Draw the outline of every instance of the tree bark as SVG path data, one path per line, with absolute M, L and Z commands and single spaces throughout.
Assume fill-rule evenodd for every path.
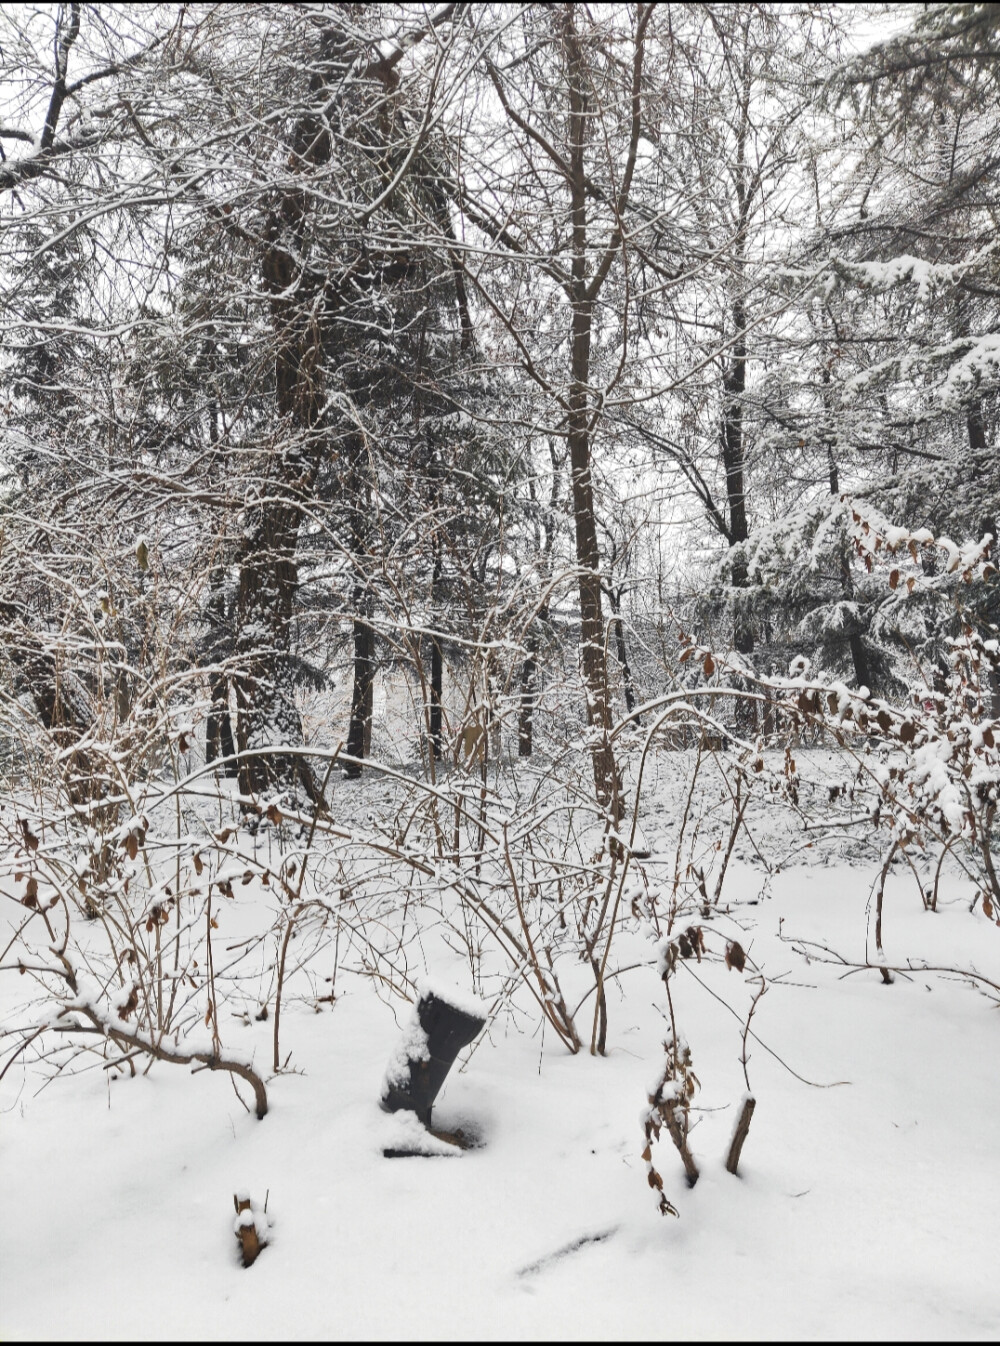
M 571 358 L 567 421 L 580 611 L 580 647 L 595 790 L 598 803 L 618 820 L 620 792 L 617 770 L 609 733 L 601 578 L 591 467 L 591 432 L 590 381 L 594 294 L 587 275 L 588 222 L 585 153 L 589 131 L 587 83 L 582 51 L 574 23 L 573 6 L 566 5 L 562 13 L 568 76 L 571 222 Z
M 310 768 L 299 754 L 280 753 L 280 745 L 299 746 L 303 740 L 301 720 L 294 699 L 291 653 L 292 620 L 298 581 L 296 558 L 303 501 L 311 495 L 328 436 L 322 373 L 323 319 L 331 319 L 321 271 L 308 266 L 306 239 L 308 208 L 304 190 L 286 189 L 266 228 L 267 244 L 263 260 L 264 285 L 269 294 L 275 349 L 275 395 L 277 409 L 287 427 L 288 442 L 274 451 L 258 504 L 249 510 L 250 520 L 241 550 L 236 643 L 240 667 L 235 683 L 238 712 L 237 739 L 239 751 L 275 745 L 274 755 L 242 757 L 239 774 L 241 794 L 254 796 L 279 786 L 302 785 L 310 799 L 320 803 L 320 793 Z M 306 170 L 328 163 L 333 148 L 326 122 L 311 111 L 300 114 L 291 136 L 291 164 Z M 344 58 L 345 38 L 332 25 L 324 32 L 319 66 L 310 79 L 310 93 L 317 96 L 330 86 L 322 63 Z
M 628 661 L 623 620 L 621 614 L 621 589 L 610 588 L 609 593 L 613 616 L 613 627 L 618 661 L 621 669 L 623 690 L 627 714 L 631 715 L 636 705 L 636 699 L 630 666 Z
M 430 700 L 428 726 L 429 730 L 429 743 L 433 754 L 435 765 L 442 760 L 443 750 L 443 727 L 442 704 L 443 682 L 443 655 L 439 637 L 435 634 L 431 639 L 431 663 Z
M 209 676 L 210 700 L 211 704 L 205 727 L 205 757 L 207 763 L 222 758 L 226 759 L 224 773 L 228 776 L 238 775 L 238 765 L 235 759 L 236 749 L 229 704 L 229 679 L 223 674 L 214 670 Z M 208 615 L 213 628 L 210 649 L 210 660 L 215 665 L 229 641 L 229 626 L 226 617 L 222 569 L 216 565 L 211 571 L 209 581 Z
M 231 715 L 228 700 L 228 681 L 223 675 L 213 674 L 210 679 L 211 709 L 206 721 L 206 739 L 205 748 L 206 762 L 211 762 L 221 758 L 225 759 L 224 774 L 228 776 L 238 775 L 238 767 L 235 760 L 236 744 L 232 729 Z
M 748 184 L 747 140 L 750 129 L 750 103 L 752 78 L 748 28 L 743 27 L 741 91 L 734 172 L 734 186 L 736 198 L 736 231 L 733 262 L 735 290 L 731 305 L 733 336 L 729 359 L 723 373 L 723 422 L 722 445 L 728 503 L 729 541 L 731 547 L 742 547 L 748 539 L 745 475 L 744 410 L 747 363 L 747 316 L 745 298 L 747 233 L 752 202 Z M 745 552 L 732 566 L 733 587 L 736 592 L 733 616 L 735 650 L 743 656 L 752 657 L 755 647 L 753 617 L 749 605 L 738 593 L 750 587 Z M 736 703 L 737 729 L 745 736 L 755 736 L 759 727 L 757 703 L 749 698 L 739 698 Z
M 526 655 L 522 664 L 518 727 L 518 755 L 522 758 L 531 757 L 533 752 L 533 735 L 534 713 L 537 695 L 537 664 L 538 640 L 536 632 L 530 632 L 526 641 Z
M 318 803 L 319 791 L 309 767 L 298 753 L 281 753 L 281 746 L 296 747 L 303 742 L 302 724 L 295 701 L 291 653 L 292 619 L 298 579 L 295 557 L 301 514 L 299 507 L 281 501 L 278 487 L 269 490 L 266 502 L 257 508 L 242 551 L 237 609 L 237 656 L 239 671 L 234 679 L 238 714 L 236 732 L 238 752 L 242 755 L 239 765 L 240 793 L 253 797 L 279 788 L 301 785 L 310 799 Z M 246 756 L 247 750 L 274 746 L 273 754 Z
M 731 547 L 743 546 L 749 537 L 746 508 L 743 415 L 743 401 L 746 385 L 746 314 L 742 299 L 737 299 L 732 306 L 733 322 L 737 335 L 732 347 L 731 359 L 723 377 L 724 410 L 723 437 L 723 458 L 726 475 L 729 521 L 729 542 Z M 739 594 L 750 586 L 748 569 L 744 552 L 732 565 L 732 581 L 734 589 L 733 631 L 734 647 L 738 653 L 752 658 L 755 648 L 753 617 L 748 604 Z M 758 712 L 756 701 L 740 697 L 736 703 L 737 729 L 743 736 L 754 736 L 758 730 Z
M 371 601 L 362 584 L 355 587 L 353 630 L 354 658 L 352 701 L 346 752 L 351 757 L 364 760 L 370 753 L 374 679 L 374 632 L 370 624 Z M 347 764 L 345 771 L 346 778 L 353 779 L 360 777 L 362 770 L 360 761 Z
M 370 754 L 373 706 L 375 635 L 371 622 L 374 605 L 372 596 L 363 567 L 368 544 L 368 520 L 371 494 L 364 456 L 364 446 L 360 436 L 352 436 L 349 446 L 350 468 L 347 485 L 347 495 L 351 502 L 349 517 L 350 544 L 355 570 L 355 581 L 352 594 L 353 626 L 353 678 L 351 708 L 347 742 L 347 755 L 357 761 L 347 763 L 344 774 L 349 779 L 358 779 L 362 773 L 361 760 Z
M 872 693 L 876 690 L 873 669 L 862 633 L 858 626 L 852 626 L 847 637 L 858 688 L 865 685 Z M 850 551 L 845 541 L 841 543 L 839 560 L 842 595 L 846 601 L 853 602 L 855 594 L 850 562 Z M 840 496 L 838 465 L 834 456 L 832 444 L 828 443 L 827 447 L 831 495 L 836 499 Z
M 526 656 L 522 664 L 518 730 L 518 757 L 531 757 L 533 750 L 534 711 L 537 703 L 538 684 L 538 656 L 540 644 L 540 625 L 549 622 L 549 605 L 547 597 L 541 604 L 529 628 L 526 638 Z M 554 441 L 550 437 L 548 441 L 552 477 L 548 506 L 535 525 L 535 542 L 540 580 L 544 591 L 551 578 L 552 553 L 556 526 L 556 509 L 560 493 L 561 469 Z M 530 479 L 529 487 L 533 503 L 537 502 L 534 480 Z

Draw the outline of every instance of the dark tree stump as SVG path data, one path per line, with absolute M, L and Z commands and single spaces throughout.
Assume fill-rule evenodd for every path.
M 416 1025 L 389 1068 L 383 1088 L 381 1105 L 388 1113 L 406 1109 L 414 1112 L 425 1127 L 430 1128 L 432 1106 L 460 1050 L 476 1038 L 486 1024 L 486 1015 L 473 1015 L 450 1003 L 439 994 L 427 991 L 421 997 L 415 1010 L 421 1034 L 415 1033 Z M 426 1039 L 426 1045 L 417 1039 L 421 1036 Z

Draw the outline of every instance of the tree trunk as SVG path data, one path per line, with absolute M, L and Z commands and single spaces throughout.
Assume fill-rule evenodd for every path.
M 729 541 L 731 547 L 742 546 L 748 539 L 748 526 L 746 509 L 743 416 L 743 401 L 746 385 L 746 314 L 742 299 L 733 302 L 732 313 L 736 337 L 733 343 L 730 361 L 723 378 L 724 411 L 723 434 L 723 459 L 725 469 L 729 519 Z M 754 655 L 755 643 L 752 613 L 738 592 L 749 588 L 749 577 L 745 554 L 732 565 L 732 584 L 737 592 L 734 601 L 734 647 L 738 653 L 750 657 Z M 741 697 L 736 702 L 737 730 L 744 737 L 756 735 L 758 729 L 757 702 Z
M 250 519 L 241 553 L 236 645 L 240 668 L 235 683 L 238 712 L 237 733 L 238 750 L 277 748 L 273 754 L 241 757 L 239 776 L 241 794 L 252 795 L 300 783 L 312 801 L 321 802 L 312 772 L 300 754 L 280 753 L 280 746 L 299 747 L 303 741 L 301 720 L 294 699 L 291 653 L 292 618 L 297 587 L 296 553 L 303 508 L 296 502 L 311 495 L 328 432 L 322 372 L 323 332 L 318 314 L 329 313 L 323 298 L 322 272 L 307 265 L 307 197 L 301 189 L 288 188 L 267 224 L 262 278 L 269 294 L 275 349 L 275 393 L 277 409 L 285 423 L 288 441 L 275 448 L 259 503 L 249 509 Z M 327 163 L 331 153 L 330 132 L 318 116 L 308 111 L 298 118 L 291 137 L 291 163 L 306 169 Z M 324 33 L 322 55 L 326 58 L 343 39 L 332 26 Z M 318 68 L 310 80 L 310 92 L 316 95 L 327 88 L 327 75 Z
M 613 615 L 613 630 L 615 638 L 617 658 L 621 669 L 624 696 L 627 714 L 631 715 L 635 708 L 636 700 L 630 666 L 628 662 L 623 622 L 621 614 L 621 589 L 610 588 L 609 593 Z
M 238 775 L 238 767 L 235 760 L 236 748 L 228 700 L 228 681 L 223 675 L 213 674 L 210 681 L 211 709 L 206 721 L 206 735 L 205 752 L 207 764 L 220 758 L 226 759 L 223 771 L 226 776 Z
M 974 453 L 983 450 L 987 447 L 985 427 L 982 410 L 982 402 L 979 398 L 968 410 L 966 419 L 968 436 L 970 447 Z
M 610 809 L 615 823 L 620 819 L 620 785 L 609 732 L 601 576 L 591 469 L 591 427 L 590 388 L 593 299 L 587 276 L 587 185 L 585 149 L 590 131 L 586 74 L 581 47 L 574 25 L 572 6 L 565 6 L 563 16 L 568 71 L 571 217 L 572 223 L 571 294 L 571 364 L 567 422 L 580 610 L 580 647 L 596 799 L 602 808 Z
M 431 671 L 429 692 L 430 703 L 427 709 L 428 719 L 428 741 L 434 766 L 441 762 L 443 754 L 443 736 L 442 732 L 443 654 L 439 637 L 436 631 L 431 637 L 430 645 Z M 443 558 L 441 541 L 436 532 L 432 541 L 433 560 L 432 565 L 430 602 L 433 620 L 437 620 L 434 611 L 443 573 Z M 436 493 L 433 501 L 436 505 Z
M 440 641 L 436 635 L 431 639 L 431 666 L 429 723 L 429 741 L 435 764 L 441 762 L 443 751 L 442 720 L 443 660 Z
M 533 750 L 533 719 L 537 696 L 537 664 L 538 638 L 536 633 L 532 632 L 527 636 L 526 645 L 527 653 L 522 665 L 518 728 L 518 755 L 522 758 L 531 757 Z
M 242 795 L 253 796 L 300 784 L 312 801 L 319 802 L 319 792 L 311 771 L 300 754 L 281 752 L 281 747 L 298 747 L 303 741 L 301 718 L 295 703 L 291 650 L 292 617 L 298 579 L 295 555 L 301 512 L 296 506 L 282 502 L 277 490 L 270 490 L 268 501 L 257 509 L 243 549 L 237 605 L 237 653 L 239 672 L 234 679 L 238 712 L 236 736 L 240 757 L 239 782 Z
M 354 663 L 351 713 L 347 743 L 347 752 L 350 757 L 362 759 L 370 754 L 374 677 L 374 632 L 370 624 L 371 598 L 360 583 L 354 590 L 354 606 L 355 616 L 353 622 Z M 359 778 L 363 769 L 359 761 L 350 763 L 345 767 L 345 776 L 349 779 Z
M 206 764 L 225 757 L 224 775 L 231 776 L 238 775 L 238 766 L 235 760 L 236 748 L 229 704 L 229 680 L 223 673 L 212 672 L 209 677 L 211 707 L 206 720 L 205 737 L 205 754 Z M 217 665 L 224 651 L 231 654 L 231 634 L 226 617 L 222 568 L 216 565 L 209 574 L 208 616 L 213 628 L 210 649 L 210 662 Z
M 364 570 L 364 560 L 368 547 L 368 523 L 371 499 L 370 481 L 366 465 L 364 444 L 360 436 L 351 436 L 348 447 L 350 468 L 346 484 L 346 494 L 351 503 L 349 513 L 350 546 L 355 568 L 355 580 L 352 597 L 353 619 L 353 679 L 351 709 L 347 741 L 347 755 L 359 760 L 346 764 L 344 775 L 349 779 L 358 779 L 362 773 L 361 760 L 370 754 L 373 701 L 375 636 L 371 623 L 374 605 Z
M 747 233 L 751 203 L 748 187 L 747 140 L 750 129 L 751 70 L 748 29 L 743 27 L 742 88 L 734 176 L 737 211 L 734 256 L 734 296 L 731 307 L 733 334 L 730 358 L 723 375 L 723 423 L 722 446 L 728 505 L 730 547 L 743 546 L 748 538 L 745 486 L 745 450 L 743 417 L 747 362 L 747 316 L 745 302 Z M 750 587 L 745 553 L 732 567 L 733 586 L 737 593 L 734 603 L 734 648 L 740 654 L 751 658 L 755 647 L 753 619 L 749 604 L 740 597 L 739 591 Z M 739 698 L 736 703 L 737 730 L 745 737 L 756 735 L 759 727 L 757 704 L 748 698 Z
M 866 686 L 872 693 L 876 690 L 873 669 L 862 633 L 858 626 L 854 626 L 847 635 L 857 686 Z M 853 602 L 855 594 L 850 562 L 850 550 L 845 540 L 841 544 L 839 562 L 842 594 L 846 601 Z M 836 500 L 840 495 L 838 466 L 834 456 L 832 444 L 827 444 L 830 492 Z
M 518 733 L 518 757 L 531 757 L 533 750 L 534 711 L 537 703 L 538 657 L 540 642 L 540 624 L 548 623 L 549 605 L 547 597 L 537 611 L 526 636 L 526 656 L 522 665 Z M 555 532 L 556 507 L 559 499 L 561 471 L 554 441 L 550 436 L 548 441 L 552 478 L 548 507 L 539 521 L 544 537 L 540 534 L 537 523 L 535 538 L 539 574 L 544 591 L 551 577 L 551 561 Z M 533 478 L 528 481 L 533 504 L 537 500 Z

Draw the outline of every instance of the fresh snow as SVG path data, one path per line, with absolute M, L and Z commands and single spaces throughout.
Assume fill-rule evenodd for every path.
M 662 1079 L 665 1001 L 654 942 L 640 933 L 618 935 L 610 983 L 608 1057 L 569 1056 L 524 995 L 495 1011 L 482 1037 L 459 1057 L 435 1106 L 434 1126 L 472 1141 L 464 1152 L 426 1133 L 410 1114 L 382 1114 L 378 1102 L 386 1064 L 415 1049 L 411 1006 L 377 995 L 372 978 L 342 979 L 333 1005 L 290 995 L 281 1012 L 284 1073 L 268 1080 L 270 1111 L 261 1123 L 242 1107 L 227 1076 L 160 1063 L 134 1079 L 99 1069 L 49 1081 L 24 1054 L 0 1083 L 0 1330 L 6 1340 L 285 1339 L 836 1339 L 995 1339 L 1000 1299 L 987 1265 L 996 1227 L 995 1119 L 1000 1113 L 995 1004 L 961 977 L 921 967 L 971 967 L 1000 983 L 1000 930 L 976 908 L 967 882 L 949 873 L 938 913 L 924 912 L 905 862 L 891 869 L 882 932 L 894 983 L 835 961 L 875 962 L 871 890 L 881 862 L 874 848 L 795 834 L 779 818 L 768 841 L 792 857 L 770 876 L 741 842 L 725 883 L 723 909 L 707 923 L 716 936 L 739 940 L 770 982 L 750 1024 L 748 1076 L 757 1103 L 737 1178 L 723 1167 L 744 1096 L 741 1030 L 755 987 L 717 961 L 679 961 L 670 987 L 698 1081 L 690 1141 L 702 1175 L 691 1190 L 664 1128 L 652 1157 L 680 1219 L 659 1216 L 641 1156 L 649 1086 Z M 658 765 L 641 828 L 665 882 L 670 876 L 670 832 L 683 779 Z M 486 1002 L 468 992 L 468 965 L 426 934 L 418 984 L 481 1013 Z M 231 1017 L 221 1026 L 226 1050 L 267 1072 L 273 1023 Z M 234 1232 L 233 1193 L 245 1193 L 269 1246 L 244 1270 Z M 253 924 L 256 884 L 219 908 L 225 938 Z M 587 969 L 560 970 L 564 990 L 585 992 Z M 365 780 L 355 810 L 377 809 L 381 787 Z M 25 990 L 21 977 L 0 982 L 5 1013 Z M 385 1158 L 384 1150 L 421 1150 L 415 1157 Z M 578 1018 L 588 1039 L 590 998 Z M 97 986 L 84 996 L 109 1004 Z

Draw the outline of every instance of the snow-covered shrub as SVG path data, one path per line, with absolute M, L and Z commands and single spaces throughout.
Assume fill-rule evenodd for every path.
M 994 690 L 1000 679 L 1000 640 L 970 615 L 996 581 L 991 536 L 959 546 L 924 529 L 913 531 L 890 524 L 881 515 L 845 498 L 847 536 L 854 552 L 881 587 L 874 627 L 913 634 L 913 647 L 930 655 L 929 665 L 912 653 L 907 693 L 892 699 L 872 695 L 872 689 L 812 675 L 807 658 L 793 660 L 788 678 L 766 677 L 749 670 L 745 659 L 732 659 L 701 647 L 685 636 L 682 658 L 697 664 L 714 685 L 739 682 L 759 700 L 773 705 L 789 742 L 780 772 L 774 773 L 780 792 L 794 810 L 804 808 L 792 747 L 805 730 L 818 729 L 842 752 L 849 767 L 849 783 L 829 789 L 830 809 L 849 803 L 849 818 L 836 818 L 889 843 L 878 889 L 877 946 L 881 954 L 881 898 L 891 861 L 900 854 L 913 866 L 913 856 L 920 852 L 929 864 L 929 880 L 917 879 L 922 904 L 934 910 L 943 866 L 949 857 L 975 885 L 986 915 L 1000 914 L 1000 885 L 992 850 L 997 840 L 996 814 L 1000 793 L 1000 722 L 995 718 Z M 755 753 L 754 770 L 767 774 L 761 743 L 744 745 Z

